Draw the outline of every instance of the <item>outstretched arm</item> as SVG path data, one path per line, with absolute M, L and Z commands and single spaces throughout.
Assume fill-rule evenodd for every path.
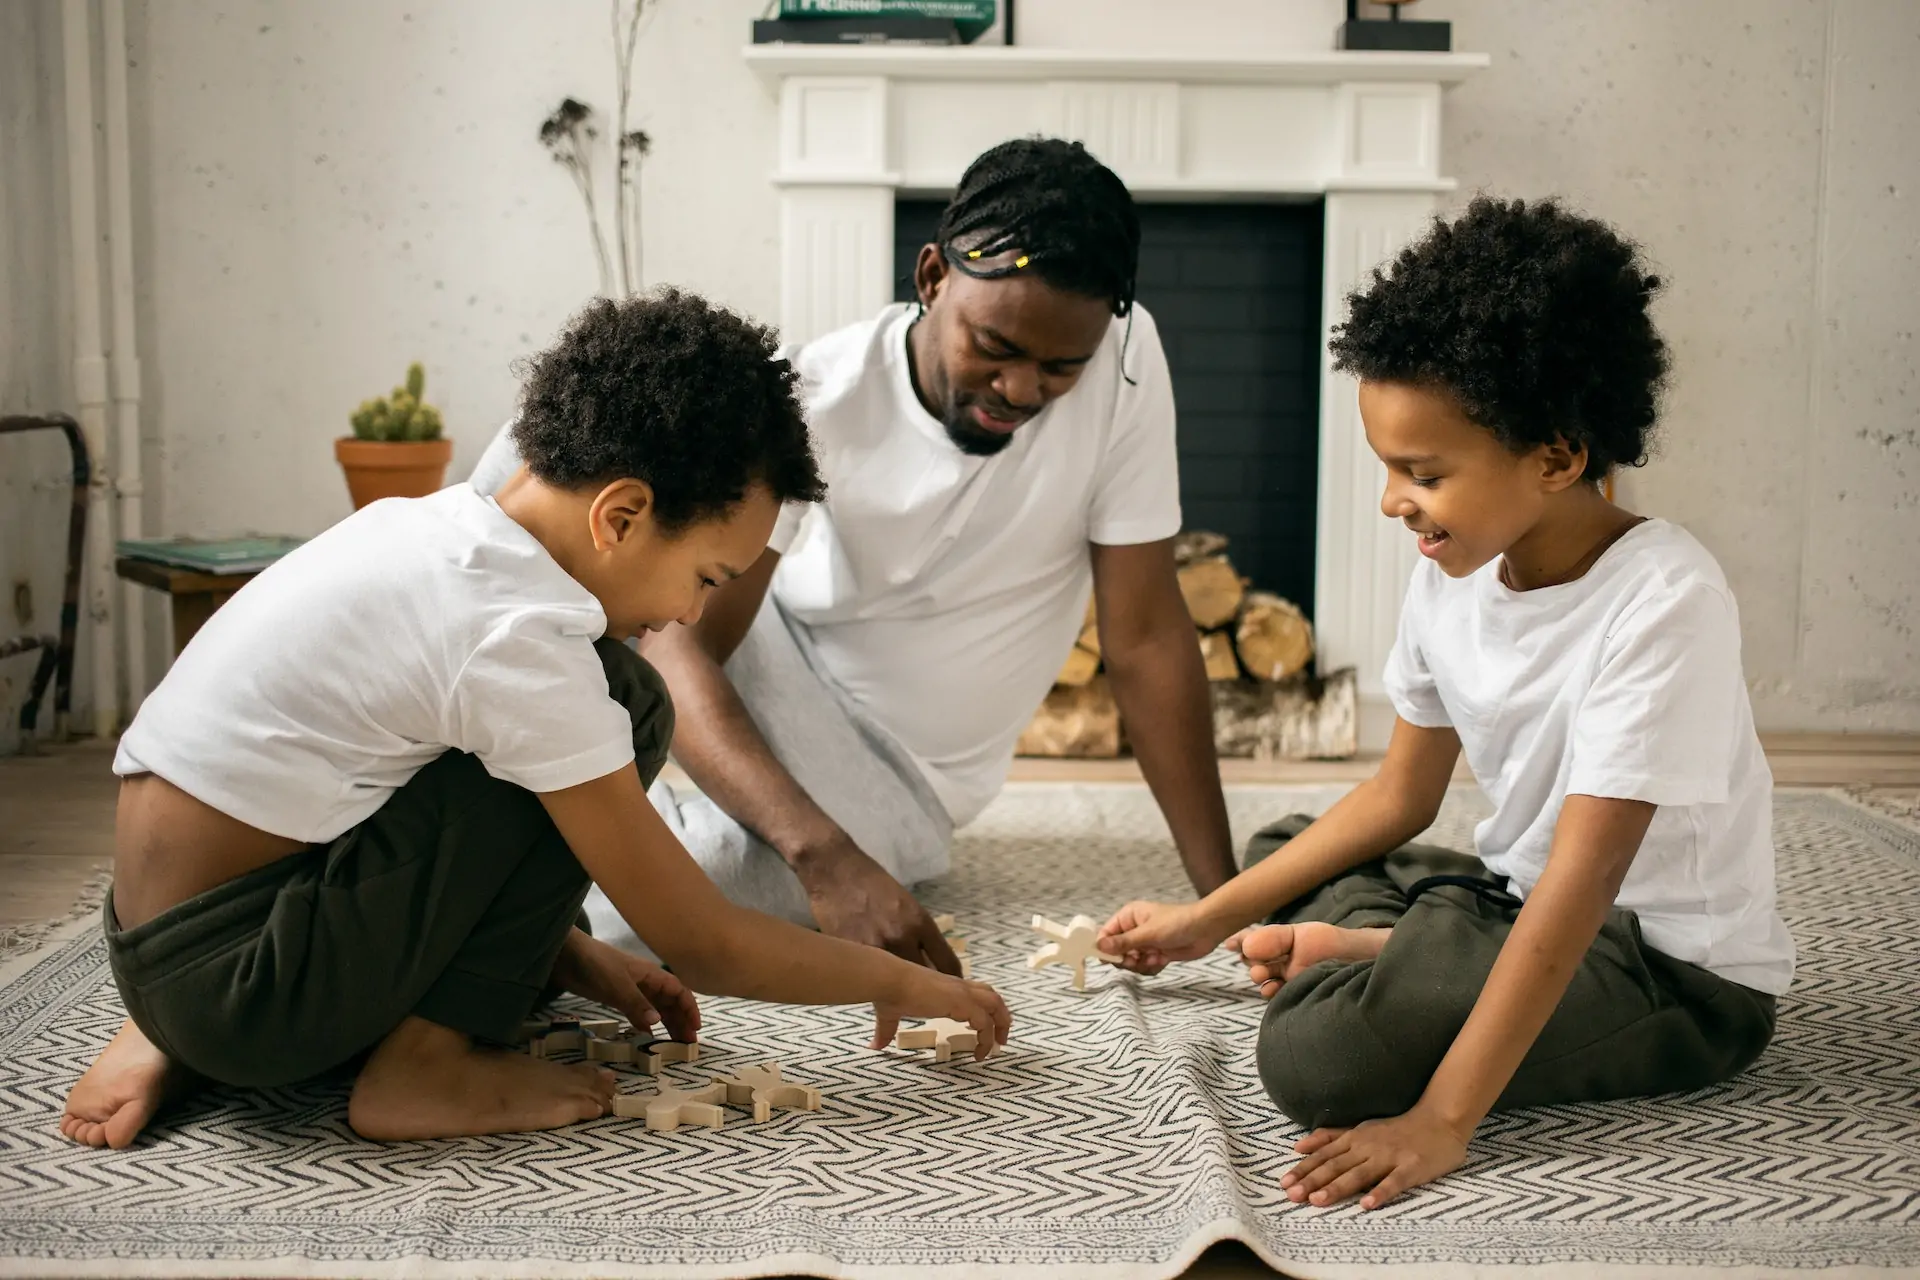
M 799 876 L 821 930 L 957 974 L 958 960 L 922 906 L 823 811 L 773 753 L 723 669 L 764 604 L 779 555 L 769 549 L 743 576 L 715 590 L 700 621 L 692 628 L 673 626 L 645 644 L 644 654 L 666 680 L 677 711 L 672 755 L 691 778 L 720 808 L 775 849 Z
M 631 765 L 593 781 L 540 796 L 574 855 L 632 927 L 690 987 L 701 992 L 788 1003 L 827 1004 L 872 1003 L 876 1006 L 876 1048 L 891 1038 L 900 1016 L 955 1018 L 978 1030 L 987 1049 L 1004 1040 L 1009 1019 L 1004 1004 L 989 986 L 945 976 L 877 950 L 829 937 L 729 903 L 675 839 L 646 798 L 636 770 Z
M 1170 539 L 1144 544 L 1113 546 L 1091 544 L 1100 649 L 1135 756 L 1170 829 L 1191 883 L 1200 895 L 1208 894 L 1232 877 L 1236 866 L 1214 745 L 1210 694 L 1193 626 L 1178 585 Z
M 1155 973 L 1172 961 L 1195 959 L 1213 950 L 1222 940 L 1340 874 L 1402 845 L 1427 828 L 1437 814 L 1461 748 L 1456 734 L 1449 728 L 1422 728 L 1397 719 L 1385 759 L 1375 775 L 1351 791 L 1302 833 L 1262 862 L 1239 874 L 1196 904 L 1171 904 L 1141 901 L 1126 904 L 1101 928 L 1101 948 L 1136 972 Z

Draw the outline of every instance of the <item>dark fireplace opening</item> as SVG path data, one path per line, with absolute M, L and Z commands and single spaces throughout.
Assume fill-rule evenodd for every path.
M 1186 528 L 1212 530 L 1229 537 L 1231 562 L 1256 588 L 1277 593 L 1313 614 L 1324 203 L 1314 200 L 1289 203 L 1143 203 L 1139 298 L 1156 319 L 1172 376 L 1177 412 L 1181 494 Z M 896 299 L 912 300 L 911 273 L 919 248 L 931 239 L 944 202 L 902 199 L 895 211 Z

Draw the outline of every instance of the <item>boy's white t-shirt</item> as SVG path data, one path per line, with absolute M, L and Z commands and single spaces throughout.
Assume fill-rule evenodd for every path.
M 535 792 L 558 790 L 605 776 L 634 760 L 631 715 L 613 700 L 593 642 L 606 632 L 607 618 L 595 597 L 565 573 L 531 534 L 465 483 L 424 498 L 381 500 L 353 514 L 262 572 L 208 620 L 145 702 L 118 746 L 116 774 L 155 773 L 212 807 L 265 832 L 312 843 L 329 841 L 372 815 L 394 791 L 449 748 L 473 753 L 491 775 Z
M 1134 307 L 1130 340 L 1126 321 L 1116 318 L 1075 388 L 1018 430 L 1009 446 L 993 457 L 974 457 L 959 450 L 914 393 L 905 347 L 914 309 L 902 304 L 785 353 L 798 371 L 829 498 L 821 505 L 784 510 L 769 545 L 783 556 L 771 589 L 789 616 L 803 625 L 820 666 L 912 755 L 957 826 L 972 820 L 1004 784 L 1016 741 L 1053 682 L 1083 623 L 1091 582 L 1089 544 L 1129 545 L 1172 537 L 1181 525 L 1172 386 L 1155 324 L 1144 307 Z
M 1651 519 L 1627 531 L 1578 581 L 1519 593 L 1500 582 L 1498 559 L 1465 579 L 1451 579 L 1429 560 L 1416 566 L 1383 682 L 1400 718 L 1419 727 L 1453 727 L 1476 779 L 1496 811 L 1476 828 L 1477 856 L 1524 898 L 1545 869 L 1561 806 L 1569 793 L 1643 801 L 1659 806 L 1615 903 L 1637 913 L 1645 942 L 1659 951 L 1766 994 L 1785 991 L 1794 970 L 1795 945 L 1776 909 L 1770 773 L 1755 732 L 1742 672 L 1737 608 L 1718 563 L 1684 528 Z

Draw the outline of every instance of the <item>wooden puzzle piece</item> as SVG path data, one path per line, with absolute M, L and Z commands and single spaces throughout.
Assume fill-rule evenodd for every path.
M 594 1037 L 586 1043 L 586 1059 L 591 1062 L 634 1064 L 636 1060 L 636 1052 L 645 1057 L 644 1049 L 636 1045 L 631 1039 Z
M 967 1024 L 944 1018 L 934 1018 L 917 1027 L 897 1032 L 894 1042 L 897 1047 L 908 1049 L 933 1048 L 935 1063 L 947 1063 L 956 1052 L 971 1055 L 978 1047 L 978 1034 Z
M 689 1089 L 665 1086 L 650 1094 L 616 1094 L 613 1100 L 613 1114 L 625 1118 L 644 1118 L 647 1129 L 659 1131 L 673 1131 L 684 1123 L 720 1128 L 725 1122 L 726 1114 L 721 1104 L 727 1100 L 729 1087 L 717 1080 L 707 1085 Z
M 692 1063 L 698 1061 L 700 1045 L 696 1042 L 678 1042 L 670 1040 L 653 1040 L 644 1045 L 646 1051 L 663 1062 L 672 1063 Z
M 932 917 L 937 930 L 943 934 L 950 933 L 956 926 L 956 918 L 951 914 L 940 914 Z
M 1075 915 L 1068 924 L 1063 925 L 1036 914 L 1030 926 L 1035 932 L 1054 939 L 1029 956 L 1026 966 L 1032 971 L 1055 964 L 1072 965 L 1075 990 L 1085 991 L 1085 963 L 1090 959 L 1109 964 L 1120 962 L 1097 948 L 1098 923 L 1086 915 Z
M 781 1068 L 777 1063 L 769 1062 L 760 1067 L 745 1067 L 733 1076 L 717 1077 L 715 1082 L 725 1085 L 728 1103 L 737 1106 L 751 1105 L 755 1122 L 765 1122 L 769 1117 L 771 1107 L 776 1106 L 816 1111 L 820 1108 L 821 1094 L 817 1088 L 782 1079 Z
M 579 1021 L 579 1029 L 589 1037 L 612 1037 L 621 1030 L 623 1024 L 618 1019 L 584 1019 Z

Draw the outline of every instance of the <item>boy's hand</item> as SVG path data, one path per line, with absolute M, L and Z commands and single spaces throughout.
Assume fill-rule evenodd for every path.
M 978 1034 L 974 1057 L 981 1061 L 1008 1040 L 1011 1015 L 1000 995 L 988 984 L 944 976 L 927 969 L 919 969 L 898 1001 L 875 1005 L 875 1034 L 870 1048 L 880 1049 L 892 1044 L 903 1016 L 922 1019 L 941 1017 L 965 1023 Z
M 645 1031 L 657 1022 L 663 1022 L 671 1039 L 684 1042 L 696 1041 L 702 1018 L 692 992 L 676 977 L 652 962 L 621 951 L 576 929 L 571 932 L 556 961 L 551 980 L 564 989 L 619 1011 L 635 1029 Z
M 1157 974 L 1171 962 L 1197 959 L 1211 952 L 1222 940 L 1216 928 L 1202 916 L 1198 904 L 1174 904 L 1134 900 L 1121 908 L 1100 929 L 1098 944 L 1103 953 L 1120 957 L 1120 967 L 1144 974 Z
M 1407 1190 L 1432 1181 L 1460 1167 L 1466 1160 L 1467 1138 L 1419 1106 L 1399 1117 L 1368 1121 L 1349 1129 L 1318 1129 L 1296 1144 L 1296 1151 L 1305 1157 L 1280 1180 L 1291 1201 L 1326 1208 L 1362 1192 L 1361 1209 L 1376 1209 Z

